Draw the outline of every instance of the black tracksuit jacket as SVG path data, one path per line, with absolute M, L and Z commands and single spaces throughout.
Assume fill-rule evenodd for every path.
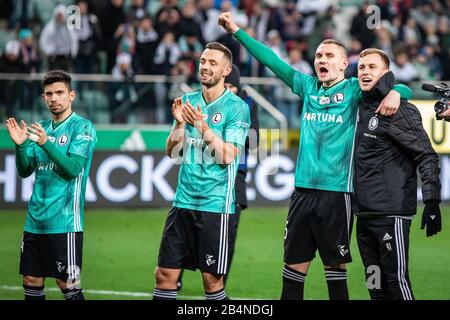
M 363 92 L 363 100 L 359 110 L 359 121 L 357 126 L 355 150 L 355 187 L 356 215 L 361 216 L 410 216 L 416 214 L 417 202 L 417 168 L 419 172 L 422 182 L 423 201 L 435 200 L 440 201 L 440 175 L 439 160 L 422 125 L 422 119 L 417 107 L 402 99 L 399 111 L 395 115 L 387 117 L 375 114 L 375 110 L 394 85 L 394 77 L 392 72 L 387 72 L 370 92 Z

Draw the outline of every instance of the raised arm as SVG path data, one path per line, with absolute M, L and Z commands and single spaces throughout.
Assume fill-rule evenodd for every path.
M 225 12 L 220 14 L 218 22 L 227 32 L 233 34 L 238 41 L 261 63 L 268 67 L 272 71 L 285 83 L 292 89 L 294 85 L 294 75 L 295 69 L 285 62 L 268 47 L 254 39 L 243 30 L 242 30 L 233 22 L 233 18 L 231 12 Z

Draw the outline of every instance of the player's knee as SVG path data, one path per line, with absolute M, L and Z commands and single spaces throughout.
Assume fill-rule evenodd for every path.
M 224 286 L 223 281 L 223 275 L 219 275 L 206 273 L 203 273 L 202 276 L 203 278 L 204 288 L 206 292 L 214 292 L 223 289 Z
M 170 271 L 164 268 L 157 267 L 155 271 L 155 276 L 156 286 L 159 288 L 166 287 L 167 285 L 174 284 L 176 287 L 177 277 L 173 276 Z
M 23 284 L 27 286 L 38 287 L 44 286 L 44 278 L 40 277 L 27 276 L 23 276 Z

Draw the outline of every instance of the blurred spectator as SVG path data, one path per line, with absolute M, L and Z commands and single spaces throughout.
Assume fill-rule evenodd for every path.
M 314 29 L 316 25 L 316 21 L 317 15 L 323 14 L 329 9 L 330 5 L 330 0 L 313 0 L 315 1 L 307 0 L 298 0 L 296 6 L 299 13 L 304 17 L 302 31 L 300 32 L 304 35 L 309 35 Z
M 352 38 L 349 51 L 348 52 L 348 61 L 349 63 L 345 73 L 346 78 L 357 77 L 358 69 L 359 54 L 361 53 L 362 49 L 362 44 L 356 38 Z
M 132 63 L 132 56 L 128 53 L 123 52 L 118 54 L 115 66 L 112 70 L 112 75 L 114 79 L 119 81 L 111 83 L 111 97 L 110 106 L 111 123 L 126 123 L 128 120 L 128 116 L 138 100 L 138 96 L 134 85 Z
M 44 27 L 40 36 L 39 43 L 40 50 L 42 51 L 47 58 L 48 69 L 60 69 L 71 72 L 73 60 L 76 56 L 78 51 L 78 41 L 76 33 L 72 28 L 68 28 L 66 24 L 66 7 L 63 5 L 58 5 L 54 10 L 53 17 Z
M 433 24 L 436 29 L 437 25 L 438 17 L 433 7 L 433 4 L 431 0 L 421 0 L 417 8 L 415 8 L 411 9 L 411 17 L 415 20 L 419 27 L 423 29 L 429 24 Z
M 175 35 L 171 32 L 167 32 L 163 37 L 156 49 L 154 60 L 155 65 L 157 66 L 160 74 L 169 75 L 172 68 L 176 63 L 181 56 L 181 51 L 175 39 Z
M 258 61 L 250 54 L 249 54 L 248 50 L 240 50 L 239 58 L 234 60 L 237 65 L 239 59 L 239 63 L 241 74 L 241 76 L 246 77 L 256 77 L 264 75 L 264 69 Z M 243 28 L 250 36 L 254 37 L 254 30 L 251 28 Z
M 25 64 L 21 61 L 20 57 L 20 53 L 21 45 L 19 41 L 15 40 L 9 40 L 6 44 L 4 52 L 0 58 L 0 72 L 7 73 L 27 73 L 30 71 Z
M 131 24 L 132 26 L 137 28 L 140 20 L 141 20 L 148 14 L 145 7 L 145 0 L 132 0 L 131 6 L 128 10 L 127 15 L 127 22 Z
M 430 72 L 430 76 L 432 80 L 442 80 L 444 75 L 442 63 L 441 62 L 438 55 L 437 55 L 435 50 L 435 46 L 430 45 L 426 45 L 420 49 L 418 53 L 419 55 L 423 55 L 426 59 L 427 67 L 429 68 Z M 420 70 L 419 73 L 420 75 Z
M 120 26 L 119 27 L 118 34 L 120 34 L 119 39 L 120 37 L 118 48 L 118 53 L 122 52 L 129 53 L 132 55 L 136 54 L 135 53 L 136 45 L 136 36 L 135 29 L 131 24 L 127 23 L 124 24 Z
M 99 16 L 102 35 L 104 35 L 103 47 L 107 54 L 107 71 L 110 72 L 114 66 L 116 61 L 116 56 L 119 43 L 122 35 L 124 31 L 124 25 L 126 22 L 126 18 L 123 9 L 123 4 L 124 0 L 109 0 L 109 1 L 103 10 L 101 15 Z
M 29 68 L 19 59 L 20 49 L 20 43 L 14 39 L 7 42 L 3 55 L 0 58 L 0 73 L 27 73 Z M 18 99 L 21 95 L 20 90 L 21 85 L 20 81 L 12 80 L 0 80 L 0 108 L 2 103 L 5 111 L 6 118 L 15 116 L 15 112 L 18 108 Z
M 211 42 L 212 35 L 208 31 L 206 27 L 207 24 L 213 25 L 213 21 L 215 20 L 217 25 L 217 19 L 219 14 L 219 10 L 215 9 L 214 6 L 213 0 L 198 0 L 197 5 L 197 11 L 194 18 L 199 25 L 202 26 L 202 30 L 203 38 L 205 42 Z M 220 28 L 216 28 L 219 30 Z
M 156 23 L 155 28 L 161 38 L 163 37 L 163 35 L 169 32 L 173 34 L 177 40 L 181 33 L 181 12 L 179 8 L 170 1 L 164 1 L 163 5 L 156 15 L 155 18 Z
M 199 42 L 203 45 L 205 44 L 201 27 L 196 18 L 197 12 L 197 8 L 192 0 L 187 0 L 182 9 L 181 29 L 184 34 L 189 33 L 195 35 Z
M 421 51 L 415 58 L 413 62 L 413 64 L 418 73 L 419 79 L 419 80 L 423 81 L 430 80 L 434 80 L 433 78 L 431 69 L 429 64 L 428 57 L 425 52 Z
M 181 56 L 181 51 L 176 41 L 173 33 L 167 32 L 162 39 L 156 50 L 154 61 L 159 74 L 169 76 L 171 71 Z M 167 106 L 168 104 L 169 106 L 168 91 L 169 82 L 163 83 L 155 83 L 155 95 L 157 107 L 156 112 L 156 116 L 158 123 L 169 123 L 171 111 Z
M 443 74 L 444 72 L 443 79 L 448 81 L 450 78 L 450 17 L 450 0 L 448 0 L 448 10 L 449 16 L 441 16 L 439 20 L 438 29 L 437 34 L 438 32 L 439 40 L 440 52 L 438 53 L 443 66 Z
M 212 0 L 200 0 L 200 3 L 202 3 L 206 11 L 206 15 L 205 17 L 204 24 L 200 24 L 203 26 L 203 35 L 206 42 L 211 42 L 216 41 L 227 32 L 221 27 L 217 24 L 218 16 L 221 12 L 229 11 L 233 14 L 236 24 L 241 27 L 248 25 L 248 19 L 246 15 L 237 10 L 237 9 L 230 0 L 225 0 L 221 2 L 221 7 L 220 11 L 214 8 Z
M 300 116 L 301 114 L 300 109 L 301 101 L 298 95 L 293 94 L 291 90 L 288 86 L 282 85 L 277 85 L 275 92 L 275 97 L 278 103 L 276 104 L 288 121 L 289 127 L 294 128 L 298 128 L 300 123 Z M 289 51 L 289 55 L 286 61 L 295 69 L 305 74 L 312 75 L 313 71 L 309 63 L 303 60 L 302 53 L 298 48 L 294 48 Z
M 265 44 L 283 60 L 287 60 L 287 53 L 283 42 L 282 41 L 280 34 L 277 30 L 270 30 L 267 35 L 267 40 Z M 273 105 L 277 105 L 276 97 L 275 95 L 275 91 L 277 87 L 272 85 L 264 85 L 263 88 L 265 98 Z M 271 77 L 275 77 L 275 74 L 267 67 L 259 64 L 263 70 L 262 72 L 263 76 Z
M 266 42 L 266 35 L 269 28 L 270 12 L 267 7 L 264 3 L 259 2 L 254 4 L 253 10 L 253 14 L 250 18 L 248 25 L 255 30 L 256 39 L 261 42 Z
M 193 31 L 192 33 L 188 31 L 185 35 L 181 36 L 178 43 L 179 43 L 179 47 L 183 58 L 195 64 L 196 62 L 200 57 L 204 49 L 203 46 L 198 39 L 195 33 Z
M 284 60 L 287 58 L 287 54 L 285 46 L 283 42 L 282 41 L 280 34 L 277 30 L 270 30 L 267 34 L 267 40 L 265 44 L 278 56 L 282 59 Z M 268 68 L 266 66 L 265 70 L 265 74 L 268 76 L 275 76 L 272 71 Z
M 293 39 L 299 35 L 300 35 L 302 23 L 302 17 L 300 13 L 296 9 L 296 5 L 295 0 L 288 0 L 285 5 L 283 9 L 283 19 L 282 36 L 284 40 L 289 40 Z
M 77 34 L 79 47 L 77 56 L 74 61 L 75 67 L 75 73 L 87 74 L 96 72 L 97 50 L 97 45 L 101 40 L 101 32 L 97 16 L 90 13 L 87 1 L 82 0 L 78 2 L 81 17 L 80 20 L 80 28 L 76 28 L 75 31 Z
M 420 43 L 421 39 L 420 31 L 419 30 L 414 19 L 410 17 L 407 21 L 402 30 L 403 32 L 403 38 L 404 42 L 408 45 L 411 45 Z
M 0 0 L 0 29 L 5 29 L 6 26 L 9 29 L 11 26 L 10 20 L 11 21 L 13 17 L 14 8 L 14 4 L 12 0 Z
M 369 5 L 368 1 L 364 1 L 364 2 L 360 8 L 358 14 L 353 18 L 350 29 L 350 35 L 354 37 L 360 41 L 364 49 L 372 46 L 374 38 L 374 30 L 371 28 L 369 28 L 367 23 L 370 16 L 367 10 Z
M 423 29 L 424 33 L 424 43 L 429 44 L 436 46 L 437 46 L 439 42 L 439 38 L 436 32 L 437 32 L 437 27 L 436 23 L 433 23 L 429 22 L 427 23 L 426 23 Z
M 158 33 L 154 30 L 152 21 L 149 15 L 146 15 L 139 21 L 138 26 L 136 38 L 136 52 L 135 59 L 136 73 L 143 74 L 153 74 L 158 72 L 154 67 L 154 58 L 156 49 L 158 42 Z
M 33 35 L 30 29 L 21 29 L 19 32 L 20 47 L 20 51 L 19 58 L 26 67 L 27 72 L 36 73 L 40 71 L 41 64 L 41 60 L 38 51 L 36 43 L 34 42 Z M 33 81 L 19 81 L 19 86 L 21 94 L 19 94 L 19 106 L 23 109 L 31 109 L 35 102 L 35 98 L 39 96 L 41 92 L 41 90 L 39 82 Z
M 27 67 L 28 72 L 35 73 L 40 71 L 41 60 L 39 54 L 36 43 L 34 42 L 33 35 L 30 29 L 22 29 L 19 31 L 20 49 L 20 59 Z
M 379 49 L 384 51 L 392 60 L 394 57 L 392 46 L 392 37 L 388 29 L 387 29 L 383 27 L 381 28 L 376 30 L 376 40 L 374 46 Z
M 176 64 L 172 69 L 170 74 L 172 78 L 171 84 L 169 88 L 168 95 L 169 100 L 173 100 L 181 96 L 185 93 L 182 89 L 182 85 L 185 84 L 191 85 L 195 85 L 198 81 L 195 70 L 192 69 L 192 61 L 183 57 L 179 60 L 178 60 Z M 169 119 L 172 118 L 168 115 L 165 116 Z
M 418 72 L 414 66 L 410 61 L 408 54 L 407 47 L 402 47 L 397 49 L 394 53 L 394 60 L 391 64 L 391 70 L 394 74 L 395 78 L 398 82 L 407 83 L 414 80 L 418 80 L 419 76 Z
M 394 39 L 398 39 L 399 40 L 403 39 L 403 32 L 402 28 L 403 28 L 402 20 L 400 16 L 397 16 L 393 17 L 392 21 L 382 20 L 382 24 L 385 23 L 386 23 L 386 27 L 389 31 Z

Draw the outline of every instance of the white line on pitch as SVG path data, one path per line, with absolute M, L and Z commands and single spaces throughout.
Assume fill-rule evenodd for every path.
M 83 292 L 90 294 L 123 296 L 136 297 L 145 297 L 150 298 L 153 296 L 151 293 L 141 292 L 116 291 L 106 290 L 99 290 L 83 289 Z M 13 291 L 22 291 L 24 287 L 15 286 L 1 285 L 0 290 Z M 190 296 L 180 295 L 177 297 L 181 299 L 196 300 L 203 300 L 206 298 L 203 296 Z M 262 299 L 248 298 L 239 298 L 233 297 L 232 300 L 260 300 Z M 56 288 L 45 288 L 46 291 L 56 292 L 60 292 L 60 289 Z

